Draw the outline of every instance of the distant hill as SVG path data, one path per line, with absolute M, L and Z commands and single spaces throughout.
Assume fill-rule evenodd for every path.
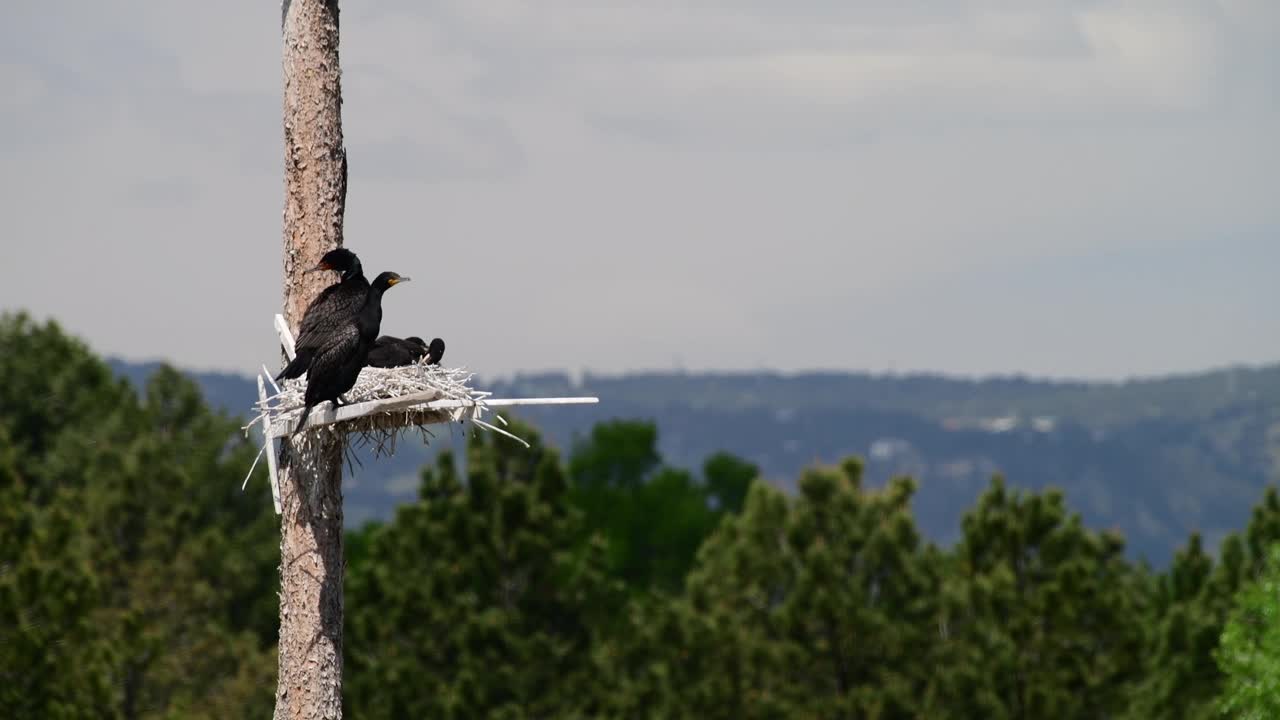
M 1030 488 L 1060 486 L 1091 526 L 1122 530 L 1133 554 L 1162 566 L 1193 529 L 1201 531 L 1211 544 L 1227 532 L 1241 528 L 1266 484 L 1280 481 L 1280 365 L 1113 383 L 1056 382 L 1019 378 L 970 380 L 931 375 L 876 375 L 856 373 L 636 373 L 617 376 L 586 375 L 578 384 L 562 373 L 534 374 L 481 385 L 501 396 L 592 394 L 602 397 L 601 405 L 522 409 L 521 416 L 534 422 L 555 445 L 566 448 L 597 421 L 613 418 L 655 419 L 665 460 L 672 465 L 697 469 L 712 452 L 726 450 L 756 462 L 770 482 L 790 488 L 803 466 L 855 454 L 864 457 L 873 486 L 897 474 L 910 474 L 922 483 L 915 509 L 925 534 L 942 543 L 958 536 L 960 516 L 994 472 L 1004 473 L 1012 485 Z M 435 452 L 416 441 L 405 443 L 395 457 L 357 467 L 346 489 L 350 522 L 389 516 L 396 503 L 414 496 L 417 470 Z M 257 396 L 253 380 L 239 375 L 192 373 L 212 403 L 241 414 Z M 114 361 L 116 371 L 138 383 L 156 366 Z M 443 427 L 435 446 L 461 446 L 461 431 Z

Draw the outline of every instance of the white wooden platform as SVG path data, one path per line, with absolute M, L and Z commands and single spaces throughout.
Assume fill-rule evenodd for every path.
M 592 404 L 600 402 L 597 397 L 564 397 L 503 399 L 486 397 L 473 399 L 444 398 L 437 390 L 345 405 L 335 409 L 327 402 L 315 407 L 307 418 L 306 427 L 311 428 L 329 425 L 370 415 L 389 412 L 404 412 L 411 421 L 406 422 L 406 427 L 469 420 L 480 426 L 508 435 L 510 434 L 481 420 L 479 416 L 487 410 L 515 406 Z M 262 451 L 266 453 L 274 507 L 278 515 L 281 510 L 275 440 L 287 438 L 296 430 L 297 423 L 295 418 L 273 420 L 268 412 L 263 417 L 265 445 Z M 275 325 L 283 350 L 290 361 L 294 358 L 295 342 L 282 315 L 276 314 Z M 272 376 L 265 367 L 257 379 L 260 404 L 265 406 L 267 402 L 266 382 L 273 382 Z
M 473 400 L 437 399 L 439 393 L 429 392 L 364 402 L 339 407 L 335 411 L 329 403 L 315 407 L 307 420 L 306 427 L 311 428 L 332 424 L 381 412 L 396 411 L 434 413 L 440 414 L 439 419 L 428 419 L 424 422 L 415 422 L 414 425 L 439 423 L 462 420 L 464 414 L 456 411 L 477 408 L 485 409 L 515 406 L 587 404 L 598 404 L 598 398 L 588 397 L 522 398 L 518 399 L 488 398 L 478 401 Z M 296 420 L 291 419 L 272 424 L 269 436 L 274 439 L 290 436 L 296 429 Z

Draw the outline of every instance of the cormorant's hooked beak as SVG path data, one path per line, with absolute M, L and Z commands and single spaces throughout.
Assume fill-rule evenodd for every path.
M 412 279 L 409 277 L 402 276 L 390 280 L 389 285 L 393 286 L 400 283 L 409 281 Z
M 327 263 L 322 261 L 322 262 L 312 268 L 303 272 L 308 273 L 312 273 L 320 271 L 329 270 L 333 270 L 332 266 Z

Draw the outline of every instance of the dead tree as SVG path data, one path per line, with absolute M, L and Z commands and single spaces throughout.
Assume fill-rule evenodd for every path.
M 278 677 L 274 720 L 332 720 L 342 717 L 343 621 L 343 536 L 342 461 L 349 434 L 393 451 L 399 431 L 440 423 L 468 421 L 477 426 L 524 441 L 481 419 L 484 413 L 502 406 L 598 403 L 595 397 L 492 399 L 490 393 L 469 388 L 470 373 L 461 369 L 433 369 L 421 364 L 406 368 L 362 370 L 360 382 L 348 394 L 355 402 L 336 411 L 324 404 L 308 417 L 307 428 L 324 430 L 293 435 L 303 399 L 303 385 L 289 380 L 269 397 L 265 388 L 273 373 L 265 369 L 258 379 L 259 399 L 251 425 L 262 422 L 274 505 L 281 517 L 280 614 Z M 275 322 L 287 360 L 292 357 L 298 327 L 307 306 L 334 277 L 326 273 L 305 273 L 328 251 L 342 245 L 347 173 L 342 127 L 337 0 L 283 0 L 283 42 L 285 171 L 283 314 Z M 280 441 L 283 452 L 276 456 L 275 442 Z
M 274 718 L 278 720 L 328 720 L 342 717 L 343 613 L 343 555 L 342 460 L 340 443 L 325 433 L 300 437 L 287 454 L 280 478 L 281 503 L 279 672 Z M 304 274 L 325 252 L 342 245 L 347 173 L 341 119 L 338 0 L 283 0 L 284 138 L 285 142 L 284 271 L 283 304 L 285 318 L 295 334 L 306 306 L 332 278 L 326 273 Z

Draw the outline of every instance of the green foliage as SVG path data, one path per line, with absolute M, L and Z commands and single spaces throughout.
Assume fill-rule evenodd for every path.
M 8 441 L 20 454 L 24 462 L 41 458 L 51 441 L 61 436 L 64 429 L 92 423 L 96 415 L 111 412 L 131 394 L 126 384 L 113 378 L 109 370 L 80 342 L 65 335 L 55 323 L 37 324 L 26 314 L 0 315 L 0 377 L 5 379 L 0 385 L 0 423 L 8 430 Z
M 59 491 L 49 503 L 36 507 L 29 503 L 30 487 L 17 470 L 14 449 L 5 433 L 0 429 L 0 705 L 15 717 L 78 718 L 84 708 L 109 704 L 112 694 L 110 649 L 102 644 L 81 641 L 95 632 L 92 615 L 101 585 L 91 566 L 92 543 L 79 522 L 69 492 Z
M 255 451 L 238 439 L 237 422 L 209 412 L 192 383 L 170 368 L 159 371 L 140 399 L 127 385 L 113 380 L 106 366 L 51 324 L 37 325 L 22 315 L 0 318 L 0 364 L 6 377 L 21 378 L 21 383 L 0 383 L 4 404 L 0 422 L 0 616 L 0 676 L 15 679 L 0 689 L 6 708 L 17 708 L 17 717 L 82 717 L 90 707 L 96 717 L 230 717 L 270 702 L 272 691 L 260 681 L 274 667 L 276 533 L 262 475 L 256 476 L 251 493 L 237 487 Z
M 939 663 L 947 670 L 937 676 L 928 716 L 964 718 L 1092 718 L 1113 716 L 1125 709 L 1129 684 L 1137 678 L 1143 638 L 1135 620 L 1142 612 L 1132 570 L 1123 558 L 1123 542 L 1113 534 L 1091 532 L 1083 527 L 1078 516 L 1067 513 L 1062 493 L 1029 494 L 1010 492 L 998 477 L 964 520 L 962 540 L 956 551 L 946 585 Z
M 639 421 L 614 421 L 595 425 L 588 440 L 575 443 L 569 462 L 569 475 L 575 484 L 587 487 L 631 488 L 641 485 L 649 474 L 661 465 L 661 458 L 657 450 L 657 429 L 655 423 Z
M 740 512 L 753 482 L 760 474 L 758 467 L 727 452 L 719 452 L 708 458 L 703 467 L 703 475 L 707 493 L 719 510 L 732 513 Z
M 1221 629 L 1221 617 L 1213 606 L 1231 595 L 1229 589 L 1222 593 L 1214 583 L 1213 561 L 1203 550 L 1199 534 L 1194 534 L 1186 548 L 1178 552 L 1170 569 L 1156 581 L 1157 587 L 1151 592 L 1152 612 L 1143 676 L 1134 690 L 1130 715 L 1134 719 L 1158 717 L 1174 720 L 1205 720 L 1217 716 L 1213 704 L 1219 689 L 1220 675 L 1211 658 Z M 1230 537 L 1224 547 L 1224 557 L 1233 557 L 1239 546 L 1238 539 Z
M 1280 492 L 1273 485 L 1266 489 L 1263 499 L 1252 511 L 1250 522 L 1245 533 L 1246 548 L 1250 564 L 1248 570 L 1250 575 L 1255 576 L 1261 572 L 1269 558 L 1268 553 L 1271 546 L 1280 540 Z
M 858 461 L 805 470 L 793 497 L 759 481 L 757 467 L 722 452 L 707 459 L 700 478 L 663 464 L 653 423 L 622 421 L 599 425 L 562 463 L 529 426 L 515 426 L 533 450 L 483 432 L 469 440 L 464 472 L 447 452 L 424 471 L 419 501 L 348 536 L 346 703 L 351 717 L 886 718 L 1146 718 L 1280 717 L 1280 492 L 1268 489 L 1243 532 L 1223 538 L 1215 557 L 1194 534 L 1164 573 L 1131 565 L 1119 536 L 1087 530 L 1059 491 L 1014 492 L 997 478 L 965 517 L 959 544 L 943 550 L 922 541 L 911 511 L 916 485 L 905 478 L 868 490 Z M 210 412 L 190 381 L 162 367 L 139 394 L 57 326 L 16 315 L 0 317 L 0 572 L 0 708 L 15 718 L 216 718 L 265 716 L 271 707 L 275 673 L 277 530 L 261 472 L 241 494 L 238 484 L 256 449 L 241 441 L 236 421 Z
M 1269 561 L 1259 579 L 1246 585 L 1241 591 L 1222 635 L 1221 644 L 1215 655 L 1226 680 L 1220 706 L 1223 714 L 1243 720 L 1261 720 L 1280 717 L 1280 543 L 1271 549 Z
M 748 488 L 757 475 L 755 467 L 724 452 L 711 458 L 705 467 L 706 483 L 699 484 L 688 472 L 663 466 L 657 447 L 657 430 L 651 422 L 616 421 L 595 426 L 588 440 L 576 444 L 569 462 L 572 501 L 586 519 L 585 531 L 604 538 L 610 571 L 630 588 L 678 591 L 693 563 L 696 552 L 724 514 L 739 509 Z
M 1222 716 L 1217 705 L 1223 692 L 1224 677 L 1220 662 L 1215 662 L 1223 632 L 1240 590 L 1263 570 L 1267 548 L 1280 540 L 1280 498 L 1274 488 L 1268 488 L 1253 512 L 1246 532 L 1227 536 L 1220 546 L 1216 565 L 1203 548 L 1199 535 L 1192 535 L 1186 548 L 1178 553 L 1168 571 L 1154 580 L 1155 589 L 1150 593 L 1147 648 L 1140 681 L 1134 689 L 1129 716 L 1136 720 L 1153 717 L 1175 720 L 1205 720 Z
M 501 437 L 485 433 L 474 434 L 468 446 L 466 481 L 460 479 L 451 455 L 442 454 L 435 468 L 424 471 L 419 502 L 400 509 L 394 523 L 370 529 L 363 564 L 351 568 L 347 590 L 347 681 L 345 699 L 351 715 L 363 718 L 431 717 L 435 718 L 540 717 L 586 712 L 591 699 L 593 630 L 615 607 L 619 594 L 606 575 L 600 546 L 578 544 L 579 518 L 566 500 L 567 484 L 555 452 L 542 446 L 534 430 L 513 422 L 514 431 L 534 445 L 530 452 Z
M 838 469 L 811 469 L 802 479 L 800 496 L 792 501 L 763 483 L 753 486 L 741 516 L 726 518 L 700 552 L 684 597 L 665 607 L 638 612 L 614 667 L 628 693 L 616 701 L 619 716 L 634 716 L 656 705 L 670 710 L 650 715 L 717 718 L 790 717 L 910 717 L 928 674 L 922 671 L 921 652 L 928 653 L 936 585 L 908 508 L 914 485 L 905 479 L 876 494 L 860 490 L 860 464 L 850 461 Z M 647 646 L 648 662 L 641 662 L 638 648 Z

